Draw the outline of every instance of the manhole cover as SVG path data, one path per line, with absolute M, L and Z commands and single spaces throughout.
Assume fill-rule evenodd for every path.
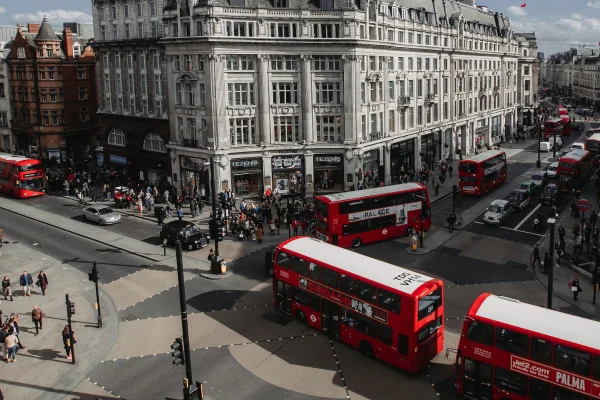
M 278 324 L 282 326 L 286 326 L 287 325 L 294 319 L 290 317 L 276 312 L 267 312 L 260 317 L 264 319 Z

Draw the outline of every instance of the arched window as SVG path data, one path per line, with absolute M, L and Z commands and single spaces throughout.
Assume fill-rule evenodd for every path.
M 126 143 L 127 143 L 125 134 L 120 129 L 114 128 L 109 132 L 108 139 L 108 144 L 116 146 L 125 147 Z
M 145 150 L 166 153 L 166 147 L 165 143 L 162 138 L 158 134 L 154 133 L 149 133 L 145 138 L 143 148 Z

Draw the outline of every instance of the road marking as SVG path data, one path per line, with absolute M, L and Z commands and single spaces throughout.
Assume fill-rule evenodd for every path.
M 531 216 L 541 207 L 541 203 L 540 203 L 514 228 L 516 230 L 518 230 Z
M 545 237 L 545 235 L 540 234 L 517 229 L 516 228 L 512 228 L 501 226 L 497 226 L 495 227 L 507 230 L 515 231 L 527 234 L 543 237 Z M 484 223 L 479 221 L 473 221 L 474 223 L 482 225 L 488 225 Z
M 346 398 L 349 399 L 351 398 L 350 395 L 342 369 L 335 349 L 334 344 L 330 336 L 328 339 L 330 343 L 331 349 L 333 353 L 334 359 L 336 363 L 340 377 L 346 392 Z

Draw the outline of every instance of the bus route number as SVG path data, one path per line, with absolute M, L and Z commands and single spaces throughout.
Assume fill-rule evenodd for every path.
M 409 272 L 405 272 L 400 274 L 394 278 L 392 279 L 399 281 L 400 285 L 406 285 L 406 286 L 411 284 L 417 282 L 422 279 L 422 276 L 418 274 L 413 274 Z

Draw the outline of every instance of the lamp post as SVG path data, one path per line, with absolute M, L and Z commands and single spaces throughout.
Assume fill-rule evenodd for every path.
M 541 139 L 540 124 L 539 117 L 537 113 L 537 109 L 534 112 L 534 118 L 536 125 L 536 130 L 538 138 L 538 150 L 537 154 L 538 158 L 537 159 L 536 166 L 537 168 L 541 168 L 541 158 L 540 160 L 541 154 Z
M 211 180 L 212 202 L 212 212 L 213 218 L 216 224 L 217 209 L 216 207 L 217 203 L 216 186 L 215 180 L 214 161 L 213 157 L 210 157 L 210 170 Z M 219 241 L 216 236 L 214 239 L 215 251 L 215 256 L 218 257 L 219 255 Z
M 555 218 L 549 218 L 547 221 L 550 226 L 550 243 L 549 256 L 548 277 L 548 283 L 547 287 L 548 291 L 547 298 L 547 308 L 552 309 L 553 284 L 554 266 L 553 261 L 554 263 L 555 231 Z

